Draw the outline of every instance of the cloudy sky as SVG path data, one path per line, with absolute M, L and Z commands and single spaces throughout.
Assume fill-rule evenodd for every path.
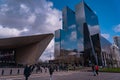
M 0 38 L 3 38 L 17 36 L 22 36 L 26 35 L 39 34 L 54 33 L 54 31 L 61 28 L 61 11 L 53 7 L 53 3 L 49 1 L 43 0 L 0 0 Z M 41 59 L 47 59 L 51 56 L 53 56 L 54 46 L 54 40 L 52 40 L 50 44 L 42 56 Z M 54 57 L 51 57 L 52 58 Z
M 50 33 L 54 33 L 54 31 L 61 28 L 62 26 L 62 20 L 61 22 L 62 15 L 61 11 L 63 7 L 68 6 L 72 9 L 74 10 L 74 6 L 82 0 L 64 0 L 64 3 L 63 0 L 0 0 L 0 38 L 10 37 L 15 36 L 19 36 L 37 34 Z M 120 1 L 118 0 L 109 0 L 109 2 L 106 0 L 85 0 L 85 1 L 96 14 L 98 15 L 101 32 L 102 35 L 112 42 L 112 37 L 116 35 L 120 35 L 120 8 L 119 10 L 120 4 L 119 6 Z M 50 56 L 54 56 L 53 55 L 54 51 L 54 40 L 52 40 L 48 47 L 45 51 L 41 58 L 42 59 L 50 59 Z M 54 57 L 51 57 L 52 58 Z

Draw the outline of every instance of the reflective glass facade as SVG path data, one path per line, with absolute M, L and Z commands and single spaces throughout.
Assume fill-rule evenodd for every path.
M 81 48 L 78 47 L 79 51 L 83 50 L 84 51 L 84 55 L 86 64 L 88 64 L 88 62 L 94 59 L 95 60 L 91 62 L 98 64 L 102 64 L 101 55 L 100 56 L 101 52 L 100 42 L 99 35 L 100 31 L 97 17 L 95 13 L 86 5 L 87 4 L 83 2 L 77 5 L 76 6 L 76 11 L 75 9 L 76 15 L 76 19 L 77 31 L 78 35 L 77 33 L 78 39 L 78 43 L 82 45 L 81 47 L 80 45 Z M 96 38 L 96 41 L 94 41 L 95 39 L 93 36 L 97 37 Z M 97 42 L 98 44 L 95 43 Z M 87 25 L 84 25 L 85 24 Z
M 55 32 L 55 51 L 54 49 L 55 55 L 53 56 L 57 57 L 61 56 L 60 55 L 61 44 L 61 40 L 60 36 L 61 30 L 60 29 L 56 31 Z
M 72 52 L 76 50 L 77 50 L 77 45 L 76 47 L 77 43 L 77 37 L 76 33 L 77 35 L 76 31 L 75 18 L 75 12 L 70 9 L 71 8 L 65 7 L 63 10 L 62 17 L 63 15 L 63 29 L 62 30 L 60 29 L 55 31 L 55 57 L 66 56 L 64 55 L 69 55 L 68 51 L 69 52 Z M 67 54 L 64 54 L 65 53 Z
M 101 46 L 103 44 L 101 39 L 99 26 L 98 21 L 97 15 L 88 7 L 86 3 L 82 2 L 75 6 L 75 12 L 70 9 L 71 8 L 66 7 L 64 8 L 62 14 L 63 12 L 63 30 L 57 30 L 55 33 L 55 35 L 58 35 L 59 33 L 59 38 L 55 36 L 55 56 L 55 58 L 57 54 L 62 55 L 60 54 L 64 54 L 67 55 L 64 53 L 67 49 L 67 51 L 76 52 L 77 56 L 78 54 L 80 59 L 81 57 L 85 58 L 83 60 L 85 66 L 89 66 L 90 63 L 96 64 L 103 65 L 102 51 Z M 56 50 L 56 44 L 58 44 L 59 42 L 59 49 L 60 50 Z M 66 54 L 68 55 L 71 53 Z M 107 41 L 106 45 L 108 43 Z M 57 53 L 56 51 L 58 51 L 58 53 Z
M 63 8 L 62 12 L 63 24 L 63 29 L 66 30 L 70 30 L 76 27 L 72 25 L 75 25 L 75 12 L 68 7 L 64 7 L 66 8 Z

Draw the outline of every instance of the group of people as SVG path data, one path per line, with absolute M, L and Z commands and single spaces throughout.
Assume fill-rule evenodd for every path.
M 33 71 L 35 67 L 34 65 L 26 65 L 24 71 L 25 80 L 28 80 L 29 75 L 30 76 Z M 99 73 L 98 74 L 99 69 L 98 65 L 92 65 L 92 69 L 94 76 L 98 75 Z M 49 65 L 48 67 L 50 76 L 50 80 L 52 80 L 52 75 L 55 69 L 53 65 Z
M 92 69 L 94 76 L 98 75 L 99 73 L 98 74 L 99 69 L 98 65 L 92 65 Z
M 26 65 L 24 71 L 25 80 L 28 80 L 28 78 L 31 74 L 33 71 L 35 67 L 34 65 Z
M 31 74 L 33 71 L 35 67 L 34 65 L 26 65 L 24 69 L 24 72 L 25 80 L 28 80 L 28 78 Z M 48 66 L 50 76 L 50 80 L 52 80 L 52 75 L 54 71 L 54 67 L 51 65 Z

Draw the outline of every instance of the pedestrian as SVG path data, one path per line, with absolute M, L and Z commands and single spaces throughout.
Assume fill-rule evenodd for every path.
M 2 68 L 2 72 L 1 75 L 4 75 L 4 70 Z
M 95 70 L 97 75 L 100 74 L 98 73 L 99 69 L 98 65 L 95 65 Z
M 94 63 L 92 66 L 92 71 L 94 75 L 95 76 L 96 76 L 95 67 Z
M 42 67 L 40 67 L 40 71 L 42 74 L 43 70 L 42 72 Z
M 45 73 L 47 73 L 47 67 L 45 67 Z
M 24 71 L 25 80 L 28 80 L 28 78 L 31 74 L 34 68 L 34 67 L 35 66 L 31 65 L 32 66 L 26 65 Z
M 52 75 L 54 71 L 54 68 L 51 64 L 49 67 L 50 79 L 51 80 L 52 80 Z
M 10 71 L 10 75 L 12 75 L 12 68 Z
M 20 72 L 20 70 L 18 68 L 17 74 L 21 73 Z

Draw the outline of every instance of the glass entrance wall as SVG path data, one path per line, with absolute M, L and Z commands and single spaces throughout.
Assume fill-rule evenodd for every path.
M 10 66 L 14 66 L 16 62 L 15 61 L 15 50 L 11 49 L 6 49 L 4 50 L 0 50 L 0 67 Z

